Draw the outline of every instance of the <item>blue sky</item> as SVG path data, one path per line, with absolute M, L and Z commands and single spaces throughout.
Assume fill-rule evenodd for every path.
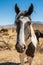
M 23 10 L 27 10 L 32 2 L 34 6 L 34 11 L 32 15 L 31 16 L 32 21 L 41 21 L 43 24 L 43 0 L 0 0 L 0 25 L 6 25 L 13 24 L 15 20 L 15 16 L 16 14 L 14 10 L 14 7 L 16 3 L 17 3 L 20 9 Z

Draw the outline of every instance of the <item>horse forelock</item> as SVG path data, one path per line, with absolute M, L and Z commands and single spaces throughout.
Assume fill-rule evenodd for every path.
M 25 14 L 26 14 L 26 11 L 21 11 L 16 15 L 16 19 L 17 19 L 21 16 L 27 16 Z M 28 16 L 27 17 L 31 20 L 30 16 Z

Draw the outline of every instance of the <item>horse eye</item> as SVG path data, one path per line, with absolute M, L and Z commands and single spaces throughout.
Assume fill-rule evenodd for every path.
M 29 21 L 26 23 L 29 25 L 32 23 Z

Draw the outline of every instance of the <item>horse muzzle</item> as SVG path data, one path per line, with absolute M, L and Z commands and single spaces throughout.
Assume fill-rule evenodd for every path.
M 23 53 L 25 51 L 26 47 L 26 45 L 25 44 L 21 44 L 17 43 L 15 46 L 16 50 L 20 53 Z

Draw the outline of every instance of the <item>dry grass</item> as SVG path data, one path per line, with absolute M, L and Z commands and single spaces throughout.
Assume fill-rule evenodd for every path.
M 8 32 L 4 33 L 0 33 L 0 65 L 19 65 L 20 61 L 19 54 L 16 50 L 15 47 L 16 42 L 16 38 L 17 34 L 16 35 L 16 31 L 15 27 L 13 31 L 11 28 L 8 28 Z M 40 38 L 39 41 L 39 50 L 35 53 L 35 57 L 33 58 L 32 65 L 43 65 L 43 38 Z M 34 29 L 39 29 L 42 33 L 43 31 L 43 25 L 35 24 L 37 25 L 33 25 Z M 27 57 L 25 55 L 24 61 L 27 61 Z M 28 65 L 28 63 L 25 63 L 25 65 Z M 4 41 L 4 42 L 3 43 L 3 41 Z M 10 49 L 9 50 L 9 48 L 10 48 Z

